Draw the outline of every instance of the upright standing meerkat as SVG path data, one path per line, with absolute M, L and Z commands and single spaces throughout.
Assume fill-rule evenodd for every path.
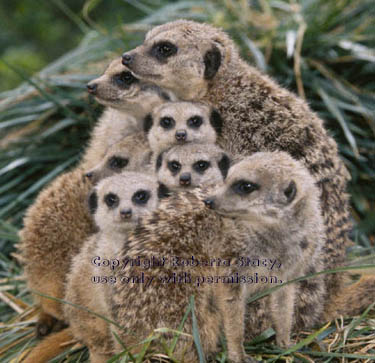
M 168 102 L 155 108 L 150 114 L 146 116 L 144 123 L 144 130 L 147 135 L 150 147 L 156 155 L 166 150 L 175 145 L 181 145 L 193 142 L 197 143 L 214 144 L 221 133 L 222 121 L 220 114 L 213 108 L 203 103 L 181 102 Z
M 58 177 L 41 192 L 34 203 L 28 210 L 24 219 L 24 227 L 20 233 L 21 242 L 18 247 L 25 266 L 25 273 L 29 288 L 50 296 L 60 298 L 64 296 L 64 283 L 70 260 L 79 250 L 84 240 L 95 230 L 85 203 L 91 184 L 83 176 L 102 161 L 108 149 L 126 136 L 142 129 L 145 116 L 156 106 L 168 101 L 170 92 L 164 92 L 157 86 L 138 80 L 122 67 L 119 59 L 110 64 L 103 76 L 89 83 L 89 91 L 97 96 L 96 98 L 109 107 L 104 113 L 93 130 L 90 142 L 82 161 L 77 168 Z M 63 315 L 60 303 L 51 299 L 35 296 L 36 300 L 42 306 L 37 326 L 37 335 L 43 336 L 49 333 L 55 324 L 57 319 L 62 319 Z M 132 148 L 131 153 L 132 158 L 125 170 L 137 170 L 147 148 L 147 141 L 143 145 L 130 138 L 125 141 Z M 123 151 L 126 152 L 126 144 Z
M 168 261 L 145 270 L 140 266 L 130 264 L 115 273 L 119 281 L 143 272 L 149 284 L 113 284 L 112 305 L 113 319 L 124 327 L 124 331 L 118 331 L 126 346 L 132 346 L 148 336 L 154 329 L 165 327 L 176 329 L 182 319 L 190 296 L 195 295 L 195 309 L 202 346 L 207 356 L 216 351 L 220 333 L 220 326 L 223 326 L 228 348 L 228 357 L 231 362 L 243 362 L 246 358 L 243 346 L 246 297 L 273 285 L 256 282 L 255 272 L 264 279 L 270 279 L 274 275 L 283 282 L 303 274 L 310 261 L 319 269 L 321 247 L 324 241 L 324 226 L 320 212 L 318 189 L 308 171 L 298 162 L 285 153 L 258 153 L 232 166 L 224 183 L 211 197 L 203 197 L 201 192 L 180 192 L 161 204 L 156 212 L 137 227 L 124 245 L 121 257 L 130 261 L 138 256 L 160 260 L 164 257 Z M 294 312 L 294 299 L 296 286 L 288 285 L 271 295 L 269 305 L 279 344 L 288 345 Z M 181 341 L 176 348 L 175 359 L 187 362 L 196 362 L 197 358 L 191 338 L 180 337 Z M 260 265 L 254 269 L 246 265 L 247 259 L 277 262 L 278 268 L 273 270 L 267 265 Z M 315 282 L 323 299 L 325 290 L 323 279 L 317 278 Z M 187 319 L 183 332 L 191 334 L 191 320 Z M 204 203 L 211 208 L 204 208 Z M 182 280 L 173 281 L 176 277 Z M 130 330 L 133 334 L 126 334 Z
M 79 253 L 74 257 L 71 270 L 68 275 L 66 289 L 65 300 L 93 311 L 109 318 L 109 298 L 110 290 L 109 285 L 115 282 L 112 272 L 109 268 L 98 268 L 104 260 L 118 260 L 119 252 L 122 248 L 127 235 L 138 224 L 139 220 L 156 209 L 160 198 L 165 196 L 166 189 L 158 183 L 155 176 L 132 172 L 126 172 L 104 179 L 96 186 L 90 196 L 90 208 L 99 231 L 88 239 Z M 113 353 L 112 335 L 109 324 L 104 320 L 94 315 L 70 305 L 64 305 L 64 312 L 65 317 L 73 336 L 84 343 L 90 349 L 90 359 L 92 363 L 105 362 Z M 104 274 L 108 279 L 108 283 L 92 283 L 92 277 L 98 274 L 100 279 Z M 95 267 L 92 261 L 97 261 Z
M 320 188 L 320 196 L 327 237 L 323 250 L 324 269 L 328 269 L 343 265 L 345 258 L 345 249 L 348 244 L 351 225 L 349 219 L 349 202 L 346 186 L 350 176 L 338 155 L 336 142 L 327 133 L 320 118 L 311 111 L 305 102 L 242 60 L 234 43 L 223 31 L 207 24 L 184 20 L 178 20 L 156 27 L 148 32 L 143 44 L 131 51 L 123 54 L 123 64 L 130 69 L 135 76 L 171 90 L 181 99 L 207 102 L 216 107 L 223 117 L 222 134 L 220 138 L 220 146 L 234 155 L 249 155 L 259 151 L 285 151 L 305 165 Z M 297 327 L 302 328 L 309 317 L 304 314 L 310 295 L 314 294 L 314 285 L 307 281 L 297 300 Z M 333 297 L 342 286 L 343 274 L 331 274 L 326 276 L 328 290 Z
M 156 164 L 156 171 L 159 181 L 172 190 L 186 189 L 206 185 L 214 185 L 222 182 L 226 177 L 230 164 L 230 159 L 226 153 L 216 145 L 210 144 L 188 143 L 188 144 L 176 146 L 158 156 Z

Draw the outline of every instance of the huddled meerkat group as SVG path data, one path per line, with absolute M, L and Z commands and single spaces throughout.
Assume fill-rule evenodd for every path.
M 231 39 L 222 31 L 209 25 L 182 19 L 153 28 L 147 35 L 143 44 L 112 62 L 102 76 L 88 83 L 88 90 L 106 109 L 92 132 L 89 144 L 79 165 L 56 179 L 42 192 L 26 214 L 19 247 L 28 284 L 41 308 L 37 326 L 38 335 L 43 336 L 52 331 L 26 358 L 25 362 L 44 362 L 59 351 L 58 343 L 75 338 L 89 347 L 91 362 L 105 362 L 110 356 L 123 350 L 112 329 L 133 354 L 142 348 L 138 344 L 158 328 L 178 329 L 191 297 L 195 297 L 195 311 L 204 354 L 208 357 L 217 351 L 221 330 L 227 342 L 228 360 L 232 362 L 253 361 L 244 352 L 243 341 L 271 326 L 275 328 L 277 344 L 289 347 L 291 333 L 335 315 L 335 301 L 339 301 L 339 312 L 344 313 L 364 306 L 374 298 L 366 292 L 374 284 L 371 279 L 356 287 L 359 298 L 350 305 L 345 303 L 348 290 L 341 274 L 319 276 L 284 286 L 260 300 L 247 304 L 247 298 L 273 285 L 250 283 L 248 276 L 255 272 L 268 280 L 275 274 L 281 282 L 342 265 L 345 261 L 345 253 L 350 225 L 346 185 L 350 176 L 338 155 L 336 143 L 327 133 L 322 122 L 303 101 L 243 61 Z M 112 272 L 115 283 L 93 284 L 91 278 L 96 272 L 91 260 L 94 256 L 132 260 L 140 257 L 172 260 L 178 258 L 202 261 L 193 266 L 164 264 L 145 270 L 141 266 L 129 264 Z M 183 362 L 198 362 L 198 357 L 191 335 L 193 320 L 188 316 L 173 353 L 175 360 Z M 280 261 L 276 272 L 262 264 L 255 269 L 242 263 L 246 258 Z M 135 274 L 143 274 L 149 283 L 118 283 Z M 185 283 L 165 283 L 164 278 L 175 278 L 176 274 L 190 279 Z M 63 299 L 74 305 L 65 305 L 42 295 Z M 92 311 L 116 322 L 115 327 L 96 315 Z M 228 261 L 223 266 L 216 263 L 202 263 L 214 259 Z M 173 334 L 165 332 L 162 337 L 172 343 Z M 159 341 L 152 341 L 150 347 L 161 347 Z

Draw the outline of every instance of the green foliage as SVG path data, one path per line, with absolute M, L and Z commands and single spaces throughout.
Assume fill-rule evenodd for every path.
M 17 78 L 22 84 L 15 89 L 0 93 L 0 227 L 0 287 L 7 286 L 20 305 L 30 302 L 30 296 L 19 276 L 21 272 L 19 266 L 10 258 L 25 211 L 45 185 L 58 175 L 73 166 L 85 146 L 90 129 L 100 114 L 101 108 L 86 94 L 85 85 L 89 80 L 101 73 L 110 59 L 139 44 L 150 26 L 183 17 L 211 23 L 224 29 L 236 40 L 244 58 L 275 78 L 279 83 L 307 99 L 312 109 L 319 114 L 338 143 L 341 155 L 352 175 L 350 190 L 355 228 L 350 256 L 354 264 L 373 263 L 375 236 L 375 82 L 375 8 L 372 0 L 302 0 L 298 2 L 282 0 L 212 0 L 208 1 L 96 0 L 38 2 L 37 10 L 34 0 L 18 0 L 0 3 L 0 20 L 5 30 L 0 35 L 0 75 L 3 87 L 10 87 Z M 354 320 L 341 327 L 332 326 L 308 333 L 287 355 L 297 361 L 333 361 L 338 358 L 359 358 L 374 353 L 374 349 L 367 346 L 371 334 L 369 310 L 360 321 Z M 0 361 L 9 361 L 30 345 L 31 323 L 20 315 L 16 317 L 9 305 L 0 301 L 0 318 L 10 324 L 0 335 Z M 274 332 L 268 331 L 246 348 L 250 352 L 272 361 L 285 352 L 268 343 Z M 72 354 L 75 359 L 87 360 L 87 351 L 74 349 Z M 345 344 L 349 341 L 362 344 L 364 354 Z M 13 343 L 15 348 L 4 356 L 1 349 Z M 225 361 L 225 351 L 217 356 L 218 361 Z M 45 68 L 30 77 L 42 64 Z M 33 307 L 23 308 L 29 315 Z M 329 352 L 324 348 L 326 344 L 332 344 Z

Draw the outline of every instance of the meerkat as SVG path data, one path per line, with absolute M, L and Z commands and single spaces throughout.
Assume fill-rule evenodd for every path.
M 195 295 L 195 309 L 202 346 L 206 355 L 215 353 L 222 324 L 228 346 L 228 357 L 231 362 L 242 362 L 251 359 L 245 355 L 243 346 L 246 297 L 273 285 L 257 284 L 248 278 L 254 272 L 269 278 L 274 275 L 283 282 L 303 274 L 309 261 L 313 261 L 315 266 L 320 265 L 321 247 L 324 242 L 324 228 L 319 205 L 319 192 L 307 170 L 298 162 L 285 153 L 259 153 L 247 158 L 231 167 L 224 183 L 210 196 L 204 195 L 201 191 L 180 193 L 161 203 L 157 211 L 138 226 L 123 247 L 122 257 L 130 260 L 140 255 L 145 258 L 168 259 L 170 263 L 145 270 L 137 266 L 127 267 L 116 272 L 120 280 L 128 275 L 136 275 L 143 271 L 151 282 L 148 286 L 138 284 L 114 285 L 111 297 L 113 318 L 128 331 L 133 331 L 134 335 L 118 332 L 126 346 L 131 346 L 148 336 L 154 329 L 165 327 L 176 329 L 181 321 L 190 296 Z M 294 300 L 296 286 L 290 284 L 271 295 L 269 305 L 279 345 L 290 345 L 289 337 L 294 315 Z M 191 339 L 184 337 L 176 350 L 175 358 L 188 362 L 198 361 Z M 247 258 L 278 261 L 279 268 L 275 272 L 261 265 L 255 269 L 244 264 Z M 160 283 L 160 276 L 173 276 L 189 272 L 189 282 Z M 318 278 L 315 282 L 324 297 L 324 281 Z M 187 320 L 183 332 L 191 334 L 191 320 Z M 134 310 L 131 302 L 136 300 L 141 309 Z M 178 261 L 191 261 L 192 266 L 185 262 L 180 265 Z
M 128 233 L 138 224 L 139 220 L 156 209 L 160 199 L 167 195 L 166 188 L 158 183 L 154 175 L 131 172 L 124 173 L 106 178 L 99 183 L 91 193 L 89 198 L 90 208 L 99 231 L 88 239 L 79 253 L 73 258 L 71 270 L 68 275 L 66 289 L 65 300 L 93 311 L 109 318 L 108 298 L 110 291 L 109 285 L 114 282 L 110 269 L 97 268 L 92 262 L 93 260 L 104 261 L 109 259 L 116 260 Z M 105 362 L 112 355 L 113 350 L 110 327 L 106 321 L 85 311 L 76 308 L 70 305 L 64 305 L 64 314 L 68 323 L 73 336 L 84 343 L 90 349 L 90 362 Z M 93 275 L 104 274 L 108 279 L 108 283 L 92 283 Z M 99 261 L 96 265 L 100 265 Z
M 83 166 L 89 169 L 93 167 L 103 158 L 108 147 L 124 138 L 124 137 L 133 133 L 142 131 L 144 117 L 156 107 L 167 101 L 172 101 L 176 99 L 172 92 L 163 90 L 157 86 L 139 80 L 132 75 L 130 71 L 125 69 L 121 64 L 121 59 L 114 59 L 107 68 L 102 76 L 89 82 L 87 86 L 89 93 L 95 96 L 96 100 L 107 107 L 98 121 L 92 132 L 89 144 L 85 151 L 82 162 Z
M 123 64 L 130 69 L 135 76 L 169 90 L 182 100 L 207 102 L 217 109 L 223 117 L 222 135 L 219 139 L 221 147 L 235 156 L 240 155 L 247 156 L 259 151 L 285 151 L 305 165 L 320 188 L 322 209 L 327 236 L 323 251 L 324 269 L 330 269 L 342 265 L 345 260 L 345 250 L 350 241 L 349 234 L 351 227 L 349 212 L 349 200 L 346 188 L 350 176 L 339 156 L 336 143 L 327 133 L 320 118 L 310 110 L 306 102 L 302 100 L 241 59 L 234 43 L 225 32 L 210 25 L 184 20 L 178 20 L 154 28 L 147 33 L 144 43 L 133 50 L 123 54 Z M 307 280 L 297 299 L 297 326 L 300 330 L 310 318 L 304 312 L 313 298 L 315 286 Z M 341 289 L 345 274 L 331 274 L 326 276 L 328 291 L 332 297 Z M 251 314 L 255 314 L 254 308 Z
M 212 185 L 220 183 L 225 179 L 231 162 L 227 154 L 217 146 L 212 144 L 203 144 L 190 143 L 174 147 L 163 153 L 159 154 L 156 164 L 156 171 L 159 181 L 172 190 L 187 189 L 207 185 Z
M 85 175 L 91 182 L 94 186 L 99 181 L 116 173 L 121 173 L 125 170 L 132 170 L 141 171 L 144 173 L 152 173 L 151 160 L 152 152 L 148 145 L 147 139 L 143 132 L 137 132 L 126 137 L 109 147 L 103 159 L 93 168 L 85 172 Z
M 24 219 L 24 226 L 20 233 L 21 242 L 18 247 L 25 266 L 25 273 L 29 288 L 50 296 L 59 298 L 63 298 L 64 282 L 70 260 L 79 250 L 87 235 L 95 231 L 89 212 L 85 208 L 84 201 L 91 187 L 88 178 L 83 177 L 84 173 L 88 173 L 99 164 L 114 144 L 138 130 L 142 130 L 144 117 L 156 106 L 169 100 L 171 92 L 164 92 L 158 87 L 136 79 L 120 65 L 122 60 L 118 59 L 110 64 L 104 75 L 89 83 L 89 90 L 96 98 L 109 107 L 98 121 L 97 125 L 93 131 L 89 145 L 82 160 L 77 168 L 60 176 L 41 191 L 33 205 L 28 210 Z M 35 296 L 36 301 L 42 306 L 36 330 L 38 336 L 43 336 L 49 333 L 54 326 L 59 327 L 55 320 L 63 319 L 61 304 L 54 300 Z M 144 158 L 144 152 L 147 148 L 147 142 L 140 137 L 134 136 L 135 140 L 127 139 L 124 144 L 129 142 L 131 158 L 126 170 L 131 170 L 134 164 L 136 170 Z M 101 167 L 102 172 L 108 173 Z M 145 144 L 137 144 L 138 141 Z M 99 174 L 95 171 L 93 175 Z
M 155 108 L 151 113 L 147 115 L 144 121 L 144 130 L 147 135 L 151 150 L 157 155 L 175 145 L 181 145 L 193 142 L 197 143 L 214 144 L 217 138 L 221 133 L 222 121 L 220 114 L 213 108 L 203 103 L 179 102 L 167 102 Z

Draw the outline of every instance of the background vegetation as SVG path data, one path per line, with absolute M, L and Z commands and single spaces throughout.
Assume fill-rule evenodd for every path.
M 103 71 L 108 60 L 141 43 L 145 32 L 153 25 L 183 17 L 211 23 L 228 31 L 240 47 L 244 58 L 308 101 L 310 105 L 326 122 L 326 126 L 339 144 L 340 153 L 352 175 L 349 189 L 352 199 L 352 213 L 355 226 L 353 233 L 354 244 L 348 251 L 351 264 L 374 263 L 375 221 L 375 8 L 372 0 L 211 0 L 207 1 L 127 0 L 54 0 L 48 1 L 17 0 L 0 3 L 0 58 L 0 150 L 0 316 L 5 325 L 0 325 L 0 361 L 8 361 L 19 356 L 33 343 L 32 322 L 36 312 L 21 276 L 22 271 L 12 256 L 25 210 L 34 200 L 41 188 L 58 175 L 74 165 L 85 145 L 90 129 L 102 110 L 85 92 L 85 83 Z M 300 344 L 290 352 L 283 352 L 284 356 L 301 361 L 347 359 L 366 360 L 371 353 L 375 359 L 374 340 L 374 322 L 370 310 L 361 318 L 347 320 L 301 336 Z M 250 350 L 262 355 L 263 359 L 276 359 L 282 351 L 269 344 L 272 330 L 265 333 Z M 85 351 L 79 348 L 73 356 L 86 358 Z M 225 355 L 217 357 L 224 361 Z

